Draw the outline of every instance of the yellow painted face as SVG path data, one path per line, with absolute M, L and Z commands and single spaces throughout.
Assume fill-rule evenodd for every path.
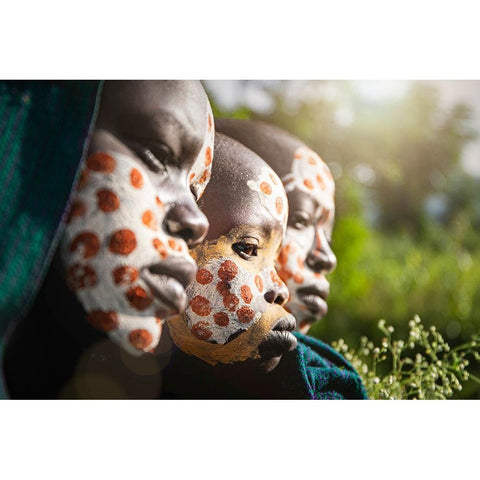
M 287 199 L 279 178 L 268 168 L 259 172 L 259 178 L 248 182 L 249 189 L 258 193 L 251 198 L 260 213 L 256 216 L 252 213 L 252 225 L 237 225 L 218 238 L 204 242 L 190 251 L 198 266 L 196 278 L 186 289 L 188 304 L 182 319 L 169 322 L 173 339 L 183 350 L 211 363 L 241 361 L 258 356 L 258 347 L 265 339 L 276 322 L 289 314 L 281 306 L 287 301 L 288 293 L 275 268 L 275 263 L 283 238 L 287 213 Z M 279 188 L 261 188 L 268 177 L 269 184 Z M 289 346 L 296 342 L 292 335 Z M 250 208 L 240 202 L 242 208 Z M 262 197 L 259 205 L 258 196 Z

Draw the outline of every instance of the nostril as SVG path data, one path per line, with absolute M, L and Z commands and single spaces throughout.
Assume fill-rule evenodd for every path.
M 285 299 L 282 295 L 278 295 L 275 299 L 274 303 L 279 305 L 283 305 L 285 303 Z
M 288 298 L 288 295 L 281 291 L 274 292 L 272 289 L 264 294 L 264 297 L 267 302 L 268 303 L 273 304 L 277 304 L 281 306 L 283 306 L 286 302 Z
M 275 303 L 276 297 L 275 292 L 270 290 L 264 294 L 264 297 L 267 302 L 268 303 L 272 304 Z

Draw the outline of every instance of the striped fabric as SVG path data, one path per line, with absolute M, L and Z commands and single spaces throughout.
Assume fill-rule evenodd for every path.
M 87 145 L 98 98 L 100 81 L 0 81 L 0 346 L 0 353 L 8 331 L 20 317 L 26 313 L 42 281 L 58 242 L 63 218 L 77 173 L 78 167 Z M 0 381 L 0 396 L 2 396 L 2 387 Z

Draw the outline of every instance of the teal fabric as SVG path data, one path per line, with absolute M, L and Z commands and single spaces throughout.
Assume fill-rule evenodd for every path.
M 101 85 L 99 81 L 1 81 L 0 86 L 0 303 L 0 356 L 7 332 L 27 311 L 41 283 L 59 239 L 62 221 L 78 171 L 79 164 L 85 152 L 94 118 Z M 6 396 L 4 391 L 0 380 L 0 396 Z
M 345 358 L 328 345 L 318 339 L 295 332 L 298 343 L 296 349 L 283 357 L 279 365 L 272 373 L 269 381 L 275 391 L 274 398 L 297 399 L 368 399 L 367 393 L 360 376 Z

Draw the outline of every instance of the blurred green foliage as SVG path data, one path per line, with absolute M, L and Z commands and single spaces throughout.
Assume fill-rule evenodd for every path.
M 464 146 L 476 136 L 470 125 L 471 110 L 467 105 L 459 104 L 447 109 L 441 103 L 436 88 L 425 82 L 412 82 L 404 95 L 381 101 L 368 100 L 357 93 L 354 82 L 283 82 L 258 84 L 274 103 L 269 112 L 260 114 L 242 105 L 233 112 L 223 110 L 217 106 L 212 95 L 216 115 L 258 119 L 275 124 L 295 134 L 321 155 L 330 166 L 336 179 L 336 224 L 333 237 L 333 247 L 338 259 L 338 267 L 329 277 L 331 284 L 328 315 L 308 332 L 330 343 L 340 338 L 355 346 L 363 335 L 378 341 L 377 321 L 382 317 L 402 335 L 408 334 L 408 321 L 417 313 L 426 326 L 434 325 L 453 347 L 467 341 L 480 330 L 480 180 L 464 173 L 459 163 Z M 454 398 L 480 398 L 480 387 L 471 381 Z M 472 364 L 470 370 L 480 377 L 480 366 Z

